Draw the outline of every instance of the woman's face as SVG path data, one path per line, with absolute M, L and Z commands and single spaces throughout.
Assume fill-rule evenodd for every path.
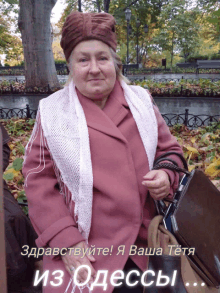
M 116 79 L 116 72 L 114 64 L 113 59 L 110 52 L 109 46 L 102 42 L 97 40 L 90 40 L 81 42 L 75 47 L 71 56 L 70 64 L 74 83 L 79 91 L 85 96 L 91 99 L 96 100 L 101 100 L 107 98 L 113 89 Z

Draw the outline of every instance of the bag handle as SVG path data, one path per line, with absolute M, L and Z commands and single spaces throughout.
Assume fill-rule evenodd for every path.
M 162 163 L 160 164 L 156 164 L 158 165 L 154 166 L 152 170 L 157 170 L 161 169 L 165 168 L 163 169 L 168 169 L 174 171 L 176 171 L 180 173 L 186 173 L 184 174 L 190 175 L 190 172 L 184 169 L 172 164 L 166 163 Z M 164 161 L 166 159 L 165 157 Z
M 165 161 L 163 160 L 169 161 L 178 167 L 178 165 L 176 161 L 170 158 L 167 158 L 163 159 L 165 158 L 161 158 L 156 160 L 156 164 L 158 164 L 163 161 Z M 154 164 L 155 166 L 155 161 Z
M 184 173 L 188 175 L 190 175 L 190 173 L 188 170 L 187 162 L 186 161 L 184 157 L 180 154 L 176 152 L 172 151 L 171 152 L 167 152 L 158 157 L 154 162 L 153 170 L 158 170 L 163 168 L 168 169 L 174 171 L 176 171 L 180 173 Z M 167 156 L 171 156 L 169 155 L 177 155 L 181 160 L 184 166 L 184 169 L 178 166 L 177 162 L 176 161 L 172 159 L 167 157 Z M 160 163 L 163 161 L 168 161 L 172 163 L 172 164 L 165 162 L 167 163 Z
M 164 158 L 164 160 L 166 160 L 169 158 L 166 158 L 167 156 L 172 155 L 177 155 L 181 160 L 185 169 L 188 171 L 188 168 L 187 163 L 185 159 L 182 154 L 178 153 L 174 151 L 169 151 L 171 152 L 167 152 L 161 155 L 154 161 L 154 165 L 156 165 L 160 159 Z
M 190 173 L 188 170 L 188 168 L 187 163 L 184 157 L 180 154 L 174 151 L 170 151 L 165 153 L 160 156 L 155 160 L 154 165 L 152 170 L 167 169 L 181 173 L 185 173 L 186 175 L 190 175 Z M 156 209 L 157 207 L 158 214 L 165 216 L 167 208 L 167 207 L 164 201 L 167 201 L 171 203 L 175 203 L 175 200 L 169 199 L 165 199 L 163 200 L 155 201 Z M 181 160 L 183 164 L 184 168 L 179 167 L 176 161 L 167 157 L 170 155 L 177 155 Z M 160 163 L 163 161 L 168 161 L 172 163 L 172 164 L 166 162 L 164 163 Z

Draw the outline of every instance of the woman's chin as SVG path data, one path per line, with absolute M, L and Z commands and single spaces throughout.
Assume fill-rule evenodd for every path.
M 90 91 L 90 93 L 87 97 L 93 100 L 99 101 L 100 99 L 100 101 L 104 99 L 106 96 L 107 95 L 103 95 L 103 91 L 94 91 L 92 94 Z

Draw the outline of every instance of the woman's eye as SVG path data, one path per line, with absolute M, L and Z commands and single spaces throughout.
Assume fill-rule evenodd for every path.
M 78 61 L 80 62 L 86 62 L 88 60 L 85 58 L 83 58 Z
M 101 58 L 100 56 L 100 60 L 107 60 L 107 57 L 102 56 Z

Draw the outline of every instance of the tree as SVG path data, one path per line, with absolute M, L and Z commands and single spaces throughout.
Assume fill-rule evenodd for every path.
M 23 52 L 23 48 L 21 39 L 19 37 L 15 36 L 13 36 L 10 48 L 8 48 L 5 61 L 11 65 L 11 66 L 16 65 L 22 61 L 24 60 Z
M 110 4 L 111 0 L 102 0 L 104 1 L 99 0 L 95 0 L 95 1 L 90 0 L 88 1 L 84 1 L 84 5 L 83 6 L 85 11 L 96 12 L 104 12 L 109 13 Z M 68 1 L 70 0 L 66 0 Z
M 209 31 L 207 32 L 209 36 L 210 36 L 212 40 L 219 41 L 220 43 L 220 7 L 217 11 L 213 11 L 211 15 L 206 18 L 207 20 L 211 25 L 211 27 Z
M 74 10 L 77 11 L 78 5 L 78 1 L 76 0 L 66 0 L 66 3 L 67 5 L 63 12 L 59 21 L 56 25 L 60 30 L 60 35 L 61 33 L 62 28 L 67 16 Z
M 125 60 L 126 49 L 125 51 L 123 46 L 127 43 L 126 36 L 127 23 L 125 19 L 125 11 L 126 7 L 130 8 L 132 13 L 130 23 L 132 33 L 129 36 L 129 58 L 131 63 L 136 63 L 137 53 L 137 33 L 139 33 L 138 42 L 138 49 L 139 63 L 146 64 L 148 60 L 149 53 L 155 49 L 152 40 L 153 40 L 152 36 L 154 36 L 155 32 L 159 25 L 160 14 L 167 2 L 166 0 L 152 0 L 148 1 L 144 0 L 135 0 L 131 1 L 128 5 L 126 0 L 112 0 L 110 3 L 110 7 L 109 12 L 114 15 L 117 25 L 116 24 L 117 38 L 120 50 L 118 52 L 122 60 Z M 149 30 L 147 34 L 144 31 L 144 26 L 147 25 Z M 139 30 L 137 28 L 137 21 L 139 18 L 140 24 Z
M 12 39 L 13 39 L 12 35 L 10 33 L 9 29 L 10 25 L 8 20 L 7 20 L 2 16 L 0 14 L 0 52 L 1 54 L 6 53 L 9 49 L 12 43 Z
M 0 0 L 0 54 L 7 54 L 10 49 L 13 45 L 13 40 L 12 29 L 13 23 L 15 19 L 10 13 L 12 10 L 12 6 L 2 0 Z M 9 1 L 13 2 L 14 4 L 16 3 L 11 0 Z M 13 8 L 13 12 L 17 12 L 14 10 Z
M 16 19 L 18 12 L 18 1 L 20 0 L 0 0 L 0 15 L 4 15 L 8 17 L 9 17 L 9 14 L 11 19 L 13 14 L 14 19 Z M 12 15 L 11 13 L 12 11 Z
M 56 70 L 52 51 L 51 42 L 51 30 L 50 19 L 51 11 L 55 4 L 57 0 L 19 0 L 19 6 L 20 8 L 19 13 L 18 26 L 22 36 L 22 41 L 24 53 L 25 65 L 25 71 L 26 87 L 31 88 L 36 87 L 46 87 L 49 85 L 51 89 L 60 87 L 56 72 Z
M 52 45 L 53 53 L 55 61 L 56 60 L 65 60 L 65 56 L 62 49 L 60 45 L 60 40 L 58 39 L 54 41 Z
M 109 11 L 110 4 L 110 0 L 103 0 L 103 2 L 100 0 L 90 0 L 81 2 L 81 0 L 66 0 L 66 5 L 67 3 L 66 9 L 65 9 L 59 22 L 59 25 L 61 28 L 66 18 L 70 13 L 73 10 L 78 11 L 76 10 L 80 11 L 101 12 L 103 11 L 108 13 Z
M 197 12 L 192 10 L 188 9 L 189 2 L 186 0 L 172 0 L 165 6 L 161 15 L 161 27 L 158 31 L 158 33 L 154 40 L 162 49 L 170 52 L 171 66 L 173 65 L 174 52 L 178 53 L 182 53 L 185 58 L 198 47 L 198 39 L 199 27 L 196 21 L 197 16 Z
M 176 51 L 177 49 L 181 53 L 184 58 L 186 63 L 186 61 L 187 57 L 196 51 L 199 47 L 199 34 L 200 28 L 198 22 L 196 22 L 198 15 L 196 11 L 191 10 L 189 11 L 185 11 L 183 15 L 180 15 L 179 20 L 178 27 L 178 31 L 176 43 Z
M 132 0 L 128 2 L 125 0 L 112 0 L 108 3 L 106 1 L 96 0 L 97 1 L 88 0 L 83 2 L 83 10 L 92 12 L 105 11 L 108 4 L 109 6 L 108 12 L 114 16 L 116 20 L 117 41 L 119 45 L 117 52 L 125 63 L 127 38 L 126 37 L 127 23 L 125 19 L 125 11 L 126 7 L 130 8 L 132 13 L 130 23 L 129 23 L 133 32 L 129 35 L 129 59 L 131 63 L 136 63 L 137 39 L 137 19 L 140 20 L 138 52 L 139 58 L 139 62 L 143 64 L 147 63 L 150 55 L 155 55 L 157 60 L 162 51 L 168 50 L 170 53 L 171 64 L 173 64 L 174 53 L 180 53 L 185 57 L 195 50 L 196 50 L 199 44 L 198 39 L 198 25 L 195 21 L 197 16 L 198 6 L 205 11 L 207 9 L 213 6 L 214 0 L 209 1 L 212 2 L 212 6 L 208 5 L 205 0 L 201 4 L 199 0 L 173 0 L 169 1 L 165 0 Z M 64 21 L 71 10 L 70 7 L 77 10 L 77 0 L 65 0 L 68 5 L 59 24 L 60 28 L 62 27 Z M 148 34 L 144 33 L 144 27 L 147 23 L 149 29 Z M 197 6 L 197 10 L 188 9 L 193 4 Z

